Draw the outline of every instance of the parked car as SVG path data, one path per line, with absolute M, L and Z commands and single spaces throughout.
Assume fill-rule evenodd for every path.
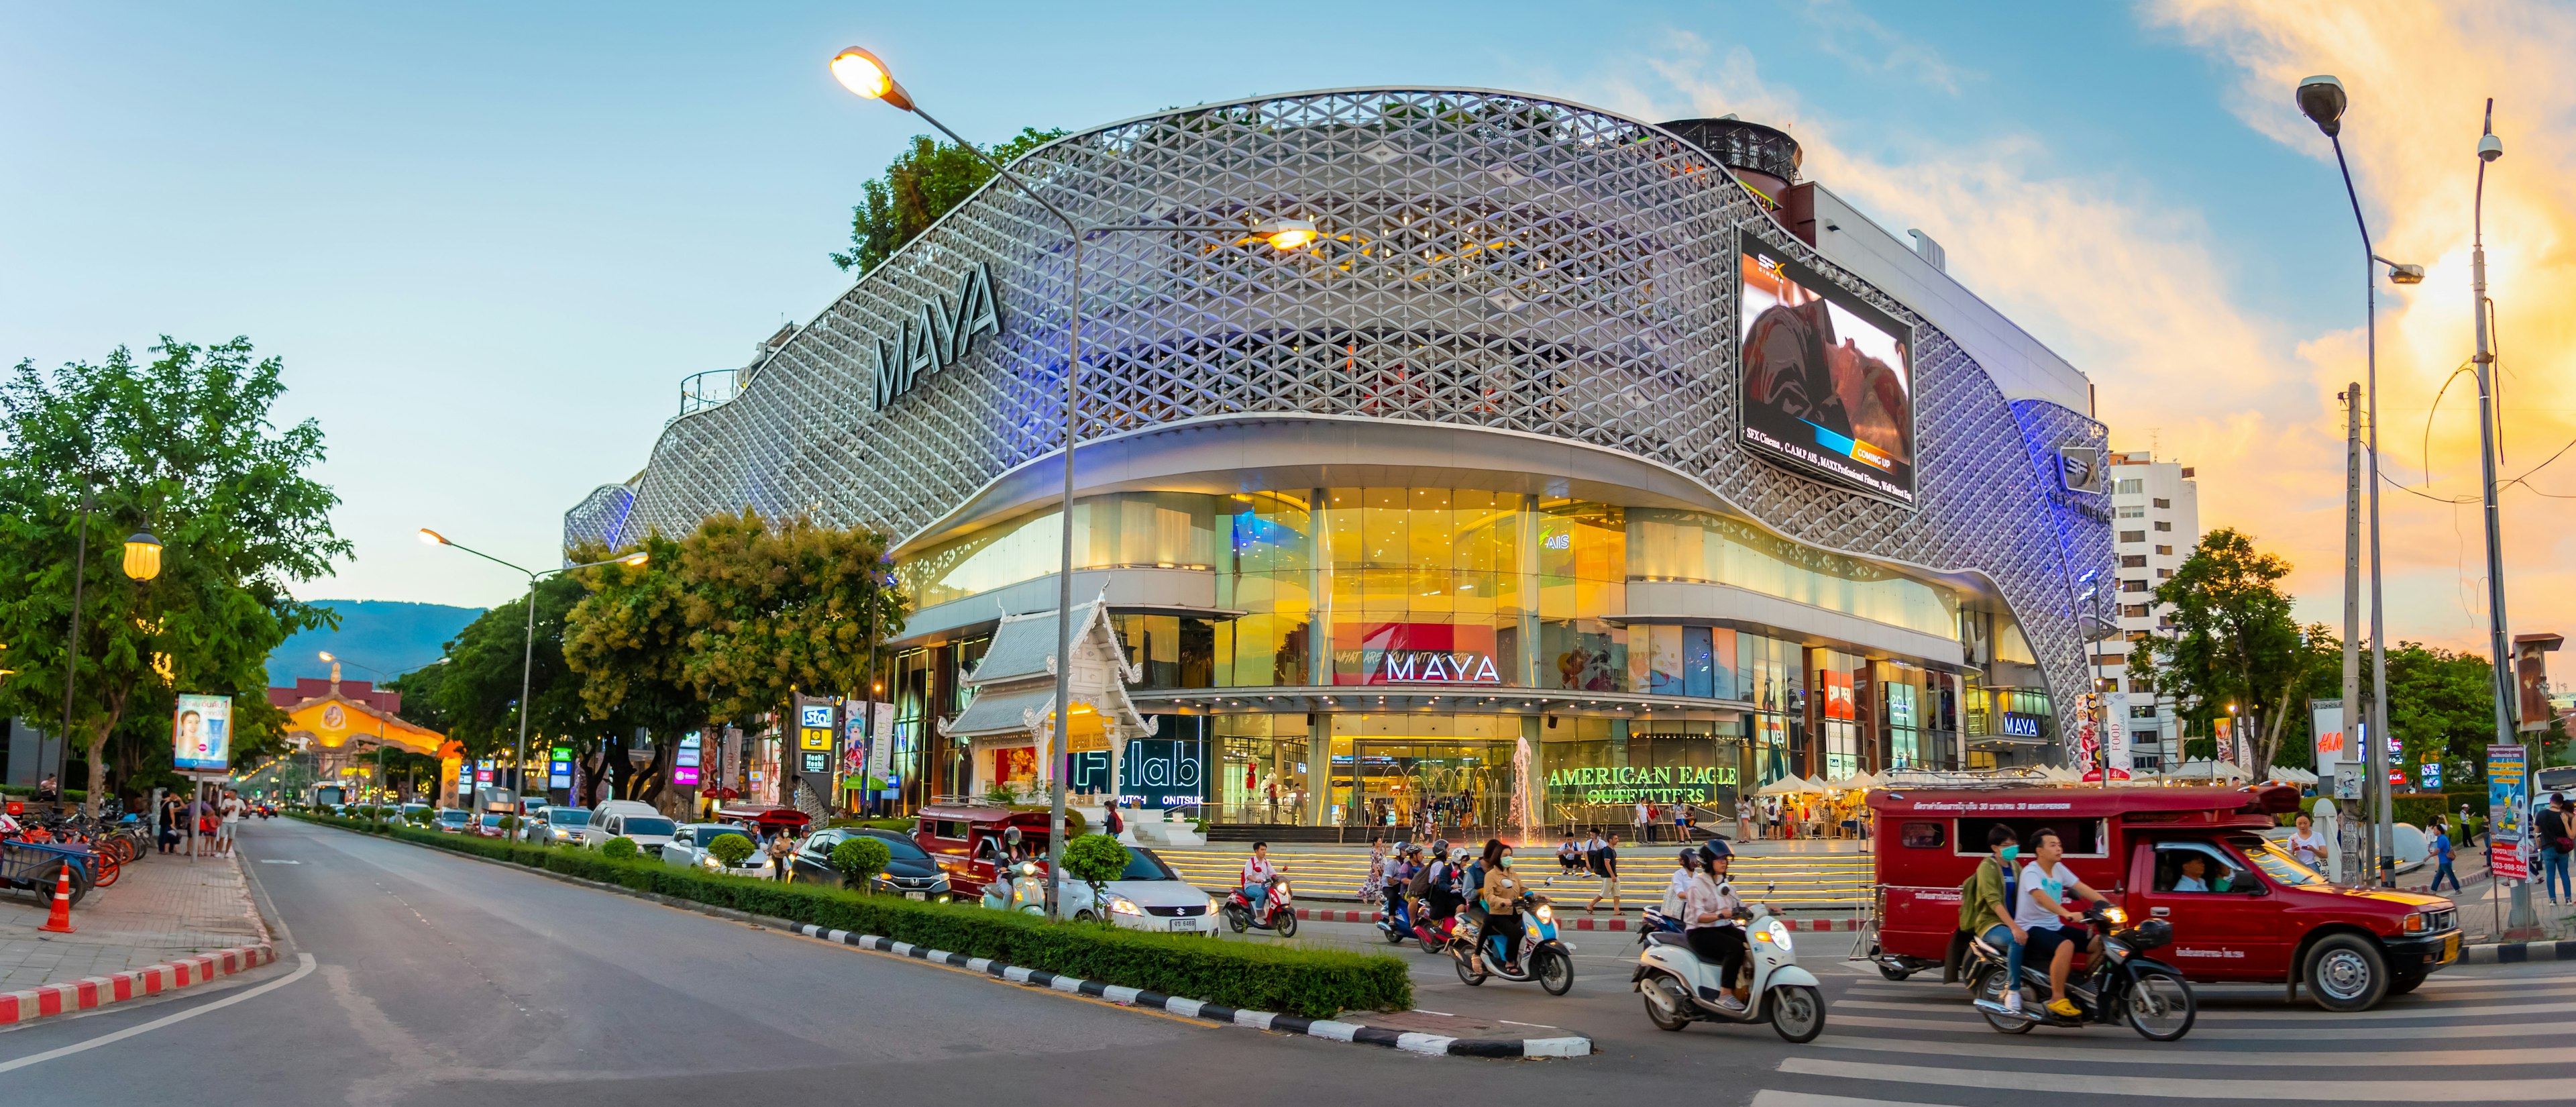
M 502 824 L 505 814 L 497 812 L 485 812 L 474 820 L 472 831 L 475 836 L 493 838 L 505 837 L 507 833 Z
M 442 833 L 464 833 L 472 822 L 472 814 L 461 809 L 449 808 L 438 811 L 434 820 L 437 827 Z
M 714 873 L 765 878 L 771 874 L 769 860 L 759 852 L 753 832 L 741 826 L 721 823 L 695 823 L 679 826 L 661 852 L 664 864 Z M 726 836 L 740 837 L 755 847 L 738 866 L 725 866 L 709 849 L 717 839 Z
M 1104 902 L 1096 902 L 1088 885 L 1067 875 L 1060 890 L 1065 915 L 1079 919 L 1105 919 L 1121 927 L 1162 932 L 1202 934 L 1213 937 L 1219 925 L 1218 904 L 1205 890 L 1185 881 L 1149 849 L 1129 846 L 1127 867 L 1118 879 L 1103 884 Z
M 627 800 L 608 800 L 592 810 L 588 819 L 581 829 L 580 841 L 586 846 L 597 847 L 614 838 L 627 837 L 646 853 L 657 856 L 677 828 L 677 823 L 643 802 Z
M 411 821 L 417 814 L 430 811 L 429 805 L 421 803 L 407 803 L 402 805 L 399 810 L 400 817 L 405 821 Z
M 848 883 L 831 861 L 831 853 L 841 842 L 858 837 L 869 837 L 884 843 L 892 854 L 886 868 L 874 881 L 874 891 L 901 895 L 909 899 L 942 902 L 951 898 L 951 885 L 947 874 L 930 854 L 903 832 L 864 828 L 828 828 L 807 836 L 800 844 L 793 858 L 795 879 L 848 887 Z
M 548 805 L 538 808 L 535 814 L 523 820 L 521 837 L 528 841 L 544 844 L 567 844 L 579 841 L 579 832 L 587 823 L 590 816 L 590 808 Z

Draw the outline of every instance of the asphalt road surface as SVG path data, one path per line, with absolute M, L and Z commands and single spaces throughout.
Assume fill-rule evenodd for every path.
M 279 963 L 199 990 L 0 1033 L 0 1086 L 10 1104 L 150 1103 L 168 1100 L 276 1104 L 658 1104 L 852 1102 L 992 1104 L 1473 1102 L 1500 1105 L 1598 1102 L 1604 1094 L 1725 1107 L 1865 1107 L 1888 1102 L 1980 1107 L 2004 1100 L 2108 1105 L 2210 1100 L 2501 1103 L 2556 1098 L 2576 1075 L 2576 965 L 2453 970 L 2379 1011 L 2344 1017 L 2281 1003 L 2278 989 L 2209 990 L 2190 1039 L 2161 1047 L 2120 1028 L 1998 1036 L 1974 1018 L 1951 987 L 1857 976 L 1838 960 L 1844 935 L 1800 935 L 1802 956 L 1825 977 L 1832 1012 L 1824 1038 L 1790 1047 L 1759 1026 L 1653 1031 L 1626 985 L 1626 934 L 1578 935 L 1580 978 L 1572 995 L 1553 999 L 1526 985 L 1460 986 L 1443 962 L 1413 952 L 1421 1006 L 1561 1027 L 1593 1035 L 1602 1051 L 1591 1058 L 1505 1062 L 1429 1057 L 1180 1020 L 719 920 L 426 849 L 293 822 L 248 825 L 242 851 L 282 933 Z M 1365 942 L 1359 927 L 1317 927 L 1309 935 Z

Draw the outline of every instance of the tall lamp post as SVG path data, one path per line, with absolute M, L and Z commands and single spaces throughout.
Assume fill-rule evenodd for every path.
M 2300 108 L 2331 141 L 2362 240 L 2364 256 L 2367 372 L 2364 397 L 2368 424 L 2368 563 L 2372 687 L 2367 726 L 2352 727 L 2350 696 L 2345 711 L 2347 741 L 2362 740 L 2369 792 L 2376 798 L 2375 823 L 2376 879 L 2384 886 L 2394 886 L 2393 794 L 2386 775 L 2389 698 L 2386 667 L 2380 511 L 2380 456 L 2378 436 L 2375 330 L 2376 265 L 2387 265 L 2391 283 L 2410 286 L 2424 280 L 2423 266 L 2391 262 L 2376 254 L 2339 139 L 2340 119 L 2348 103 L 2343 85 L 2332 75 L 2318 75 L 2301 82 L 2295 95 Z M 2486 475 L 2492 504 L 2492 466 Z M 2357 648 L 2347 633 L 2346 653 Z
M 1251 228 L 1242 225 L 1122 224 L 1085 224 L 1074 218 L 993 157 L 923 110 L 876 55 L 855 45 L 840 52 L 829 63 L 835 79 L 850 92 L 913 113 L 981 160 L 995 173 L 1064 225 L 1070 242 L 1063 427 L 1064 449 L 1063 484 L 1060 502 L 1061 539 L 1054 735 L 1051 751 L 1048 917 L 1059 918 L 1061 857 L 1064 844 L 1066 780 L 1071 761 L 1064 747 L 1069 737 L 1072 629 L 1073 519 L 1077 417 L 1081 363 L 1082 250 L 1085 240 L 1093 234 L 1112 232 L 1163 232 L 1249 234 L 1282 251 L 1299 251 L 1315 241 L 1319 232 L 1312 221 L 1279 218 Z
M 518 722 L 515 758 L 512 768 L 512 788 L 523 794 L 529 705 L 528 700 L 532 670 L 534 619 L 537 584 L 544 578 L 582 569 L 618 564 L 641 566 L 647 562 L 649 555 L 642 551 L 626 556 L 544 570 L 530 570 L 489 554 L 455 543 L 434 530 L 423 528 L 417 532 L 424 543 L 450 547 L 485 559 L 525 574 L 528 581 L 527 617 L 523 655 L 522 688 L 517 707 Z
M 73 587 L 65 650 L 66 674 L 61 730 L 57 736 L 57 755 L 54 773 L 57 789 L 55 802 L 59 811 L 62 774 L 67 763 L 71 740 L 86 563 L 87 529 L 93 505 L 93 486 L 84 473 L 77 531 Z M 159 576 L 163 548 L 159 540 L 146 531 L 133 534 L 126 540 L 121 567 L 130 579 L 145 583 Z M 102 789 L 85 786 L 84 813 L 94 817 L 98 813 Z

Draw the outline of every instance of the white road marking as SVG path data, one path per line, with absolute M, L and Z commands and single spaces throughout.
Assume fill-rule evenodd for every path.
M 1980 1057 L 2163 1065 L 2249 1067 L 2335 1066 L 2404 1067 L 2561 1063 L 2570 1060 L 2570 1051 L 2564 1046 L 2457 1050 L 2241 1052 L 2213 1050 L 2193 1051 L 2187 1059 L 2177 1059 L 2170 1049 L 2144 1043 L 2135 1047 L 2086 1046 L 2069 1043 L 2063 1045 L 1987 1044 L 1973 1051 Z M 1954 1042 L 1907 1039 L 1856 1038 L 1830 1035 L 1814 1040 L 1816 1046 L 1869 1051 L 1956 1056 L 1961 1048 Z
M 2395 1102 L 2409 1103 L 2517 1101 L 2536 1102 L 2563 1096 L 2567 1082 L 2562 1078 L 2478 1080 L 2269 1080 L 2213 1079 L 1931 1068 L 1789 1057 L 1780 1062 L 1777 1072 L 1897 1083 L 2004 1091 L 2194 1099 Z M 2179 1065 L 2198 1063 L 2198 1055 L 2181 1055 L 2174 1062 Z
M 2395 1040 L 2473 1038 L 2488 1040 L 2509 1037 L 2549 1037 L 2567 1034 L 2565 1029 L 2547 1026 L 2528 1028 L 2514 1025 L 2480 1024 L 2451 1026 L 2322 1028 L 2315 1026 L 2262 1029 L 2218 1029 L 2195 1026 L 2188 1040 L 2219 1039 L 2253 1041 L 2312 1041 L 2324 1035 L 2339 1040 Z M 1925 1032 L 1993 1034 L 1997 1033 L 1979 1017 L 1940 1021 L 1859 1016 L 1836 1014 L 1831 1018 L 1831 1027 L 1852 1026 Z
M 314 972 L 317 966 L 310 953 L 298 953 L 299 967 L 289 975 L 214 1001 L 149 1022 L 84 1041 L 0 1064 L 0 1074 L 61 1057 L 82 1052 L 139 1035 L 253 998 L 295 982 Z
M 2576 1002 L 2491 1006 L 2412 1006 L 2343 1013 L 2328 1012 L 2308 1005 L 2265 1011 L 2199 1009 L 2197 1019 L 2207 1021 L 2243 1021 L 2293 1019 L 2318 1022 L 2383 1021 L 2405 1019 L 2453 1019 L 2479 1017 L 2515 1017 L 2576 1011 Z M 1968 1009 L 1964 1001 L 1954 1006 L 1927 1002 L 1902 1003 L 1864 1000 L 1838 1000 L 1832 1005 L 1837 1010 L 1845 1008 L 1920 1012 L 1925 1010 Z

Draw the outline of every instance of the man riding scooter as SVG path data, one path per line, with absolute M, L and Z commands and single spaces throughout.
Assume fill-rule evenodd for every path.
M 2069 889 L 2086 902 L 2107 902 L 2101 894 L 2081 883 L 2061 861 L 2065 847 L 2053 828 L 2041 828 L 2033 834 L 2034 857 L 2020 874 L 2014 922 L 2026 934 L 2021 951 L 2024 959 L 2038 957 L 2049 959 L 2051 996 L 2046 1009 L 2063 1018 L 2079 1018 L 2083 1012 L 2066 997 L 2066 986 L 2076 946 L 2092 938 L 2081 912 L 2067 909 L 2064 898 Z M 2019 981 L 2015 975 L 2013 991 L 2017 993 Z

